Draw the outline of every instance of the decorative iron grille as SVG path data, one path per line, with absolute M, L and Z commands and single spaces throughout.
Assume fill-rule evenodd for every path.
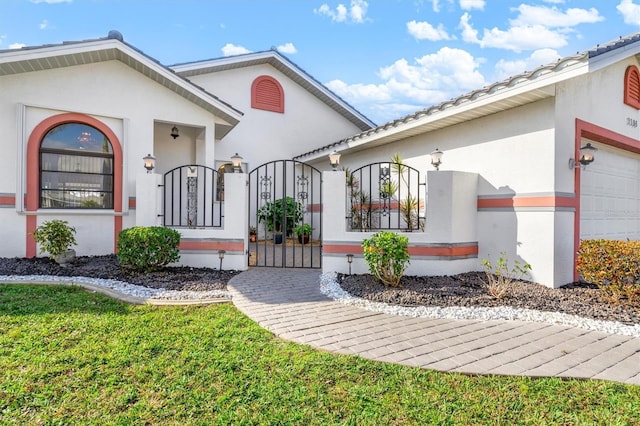
M 184 165 L 171 170 L 164 175 L 163 184 L 164 193 L 163 212 L 163 225 L 171 227 L 204 228 L 222 227 L 224 214 L 224 203 L 216 200 L 219 171 L 208 167 L 199 165 Z M 219 199 L 224 200 L 223 196 Z
M 366 165 L 346 174 L 347 198 L 347 230 L 354 231 L 401 230 L 406 231 L 424 231 L 425 215 L 425 209 L 424 194 L 426 183 L 420 181 L 420 172 L 406 164 L 391 162 L 379 162 Z

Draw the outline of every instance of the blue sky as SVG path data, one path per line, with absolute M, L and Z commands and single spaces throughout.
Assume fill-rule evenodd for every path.
M 291 60 L 375 122 L 384 123 L 508 77 L 640 30 L 640 0 L 306 0 L 0 0 L 0 50 L 104 37 L 113 29 L 119 30 L 126 41 L 166 65 L 276 48 Z

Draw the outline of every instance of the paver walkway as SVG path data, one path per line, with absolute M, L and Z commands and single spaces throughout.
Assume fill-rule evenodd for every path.
M 533 376 L 553 376 L 600 379 L 640 385 L 640 338 L 608 334 L 571 327 L 519 321 L 485 321 L 413 318 L 377 313 L 333 301 L 321 293 L 319 287 L 320 270 L 253 268 L 234 277 L 228 285 L 235 306 L 259 324 L 284 339 L 338 353 L 358 355 L 368 359 L 442 371 L 489 374 Z

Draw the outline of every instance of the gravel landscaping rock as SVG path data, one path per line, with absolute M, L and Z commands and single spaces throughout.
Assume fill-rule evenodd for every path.
M 74 262 L 66 266 L 61 266 L 52 260 L 42 257 L 29 259 L 25 258 L 0 258 L 0 275 L 42 276 L 86 277 L 107 280 L 115 280 L 149 288 L 179 291 L 201 291 L 226 290 L 226 284 L 231 278 L 239 273 L 238 271 L 221 271 L 209 268 L 175 267 L 165 267 L 151 273 L 137 273 L 121 267 L 115 255 L 107 255 L 103 256 L 83 256 L 76 258 Z
M 629 325 L 640 324 L 640 307 L 610 303 L 602 297 L 602 293 L 597 287 L 583 283 L 574 283 L 557 289 L 553 289 L 539 284 L 521 281 L 515 282 L 508 295 L 502 299 L 495 299 L 489 295 L 483 282 L 485 275 L 479 271 L 451 276 L 404 276 L 401 282 L 401 287 L 397 288 L 386 286 L 369 274 L 357 275 L 349 275 L 337 274 L 336 280 L 340 287 L 350 295 L 370 301 L 406 307 L 426 306 L 435 307 L 497 308 L 506 306 L 519 309 L 574 315 L 595 320 L 613 321 Z

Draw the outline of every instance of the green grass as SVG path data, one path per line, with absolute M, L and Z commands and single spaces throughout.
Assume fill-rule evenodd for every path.
M 131 306 L 75 288 L 19 285 L 4 285 L 0 287 L 0 424 L 124 424 L 356 424 L 360 425 L 425 424 L 637 424 L 640 408 L 640 387 L 597 381 L 480 376 L 449 374 L 373 362 L 356 357 L 334 355 L 283 341 L 260 328 L 229 304 L 200 307 L 167 307 Z

